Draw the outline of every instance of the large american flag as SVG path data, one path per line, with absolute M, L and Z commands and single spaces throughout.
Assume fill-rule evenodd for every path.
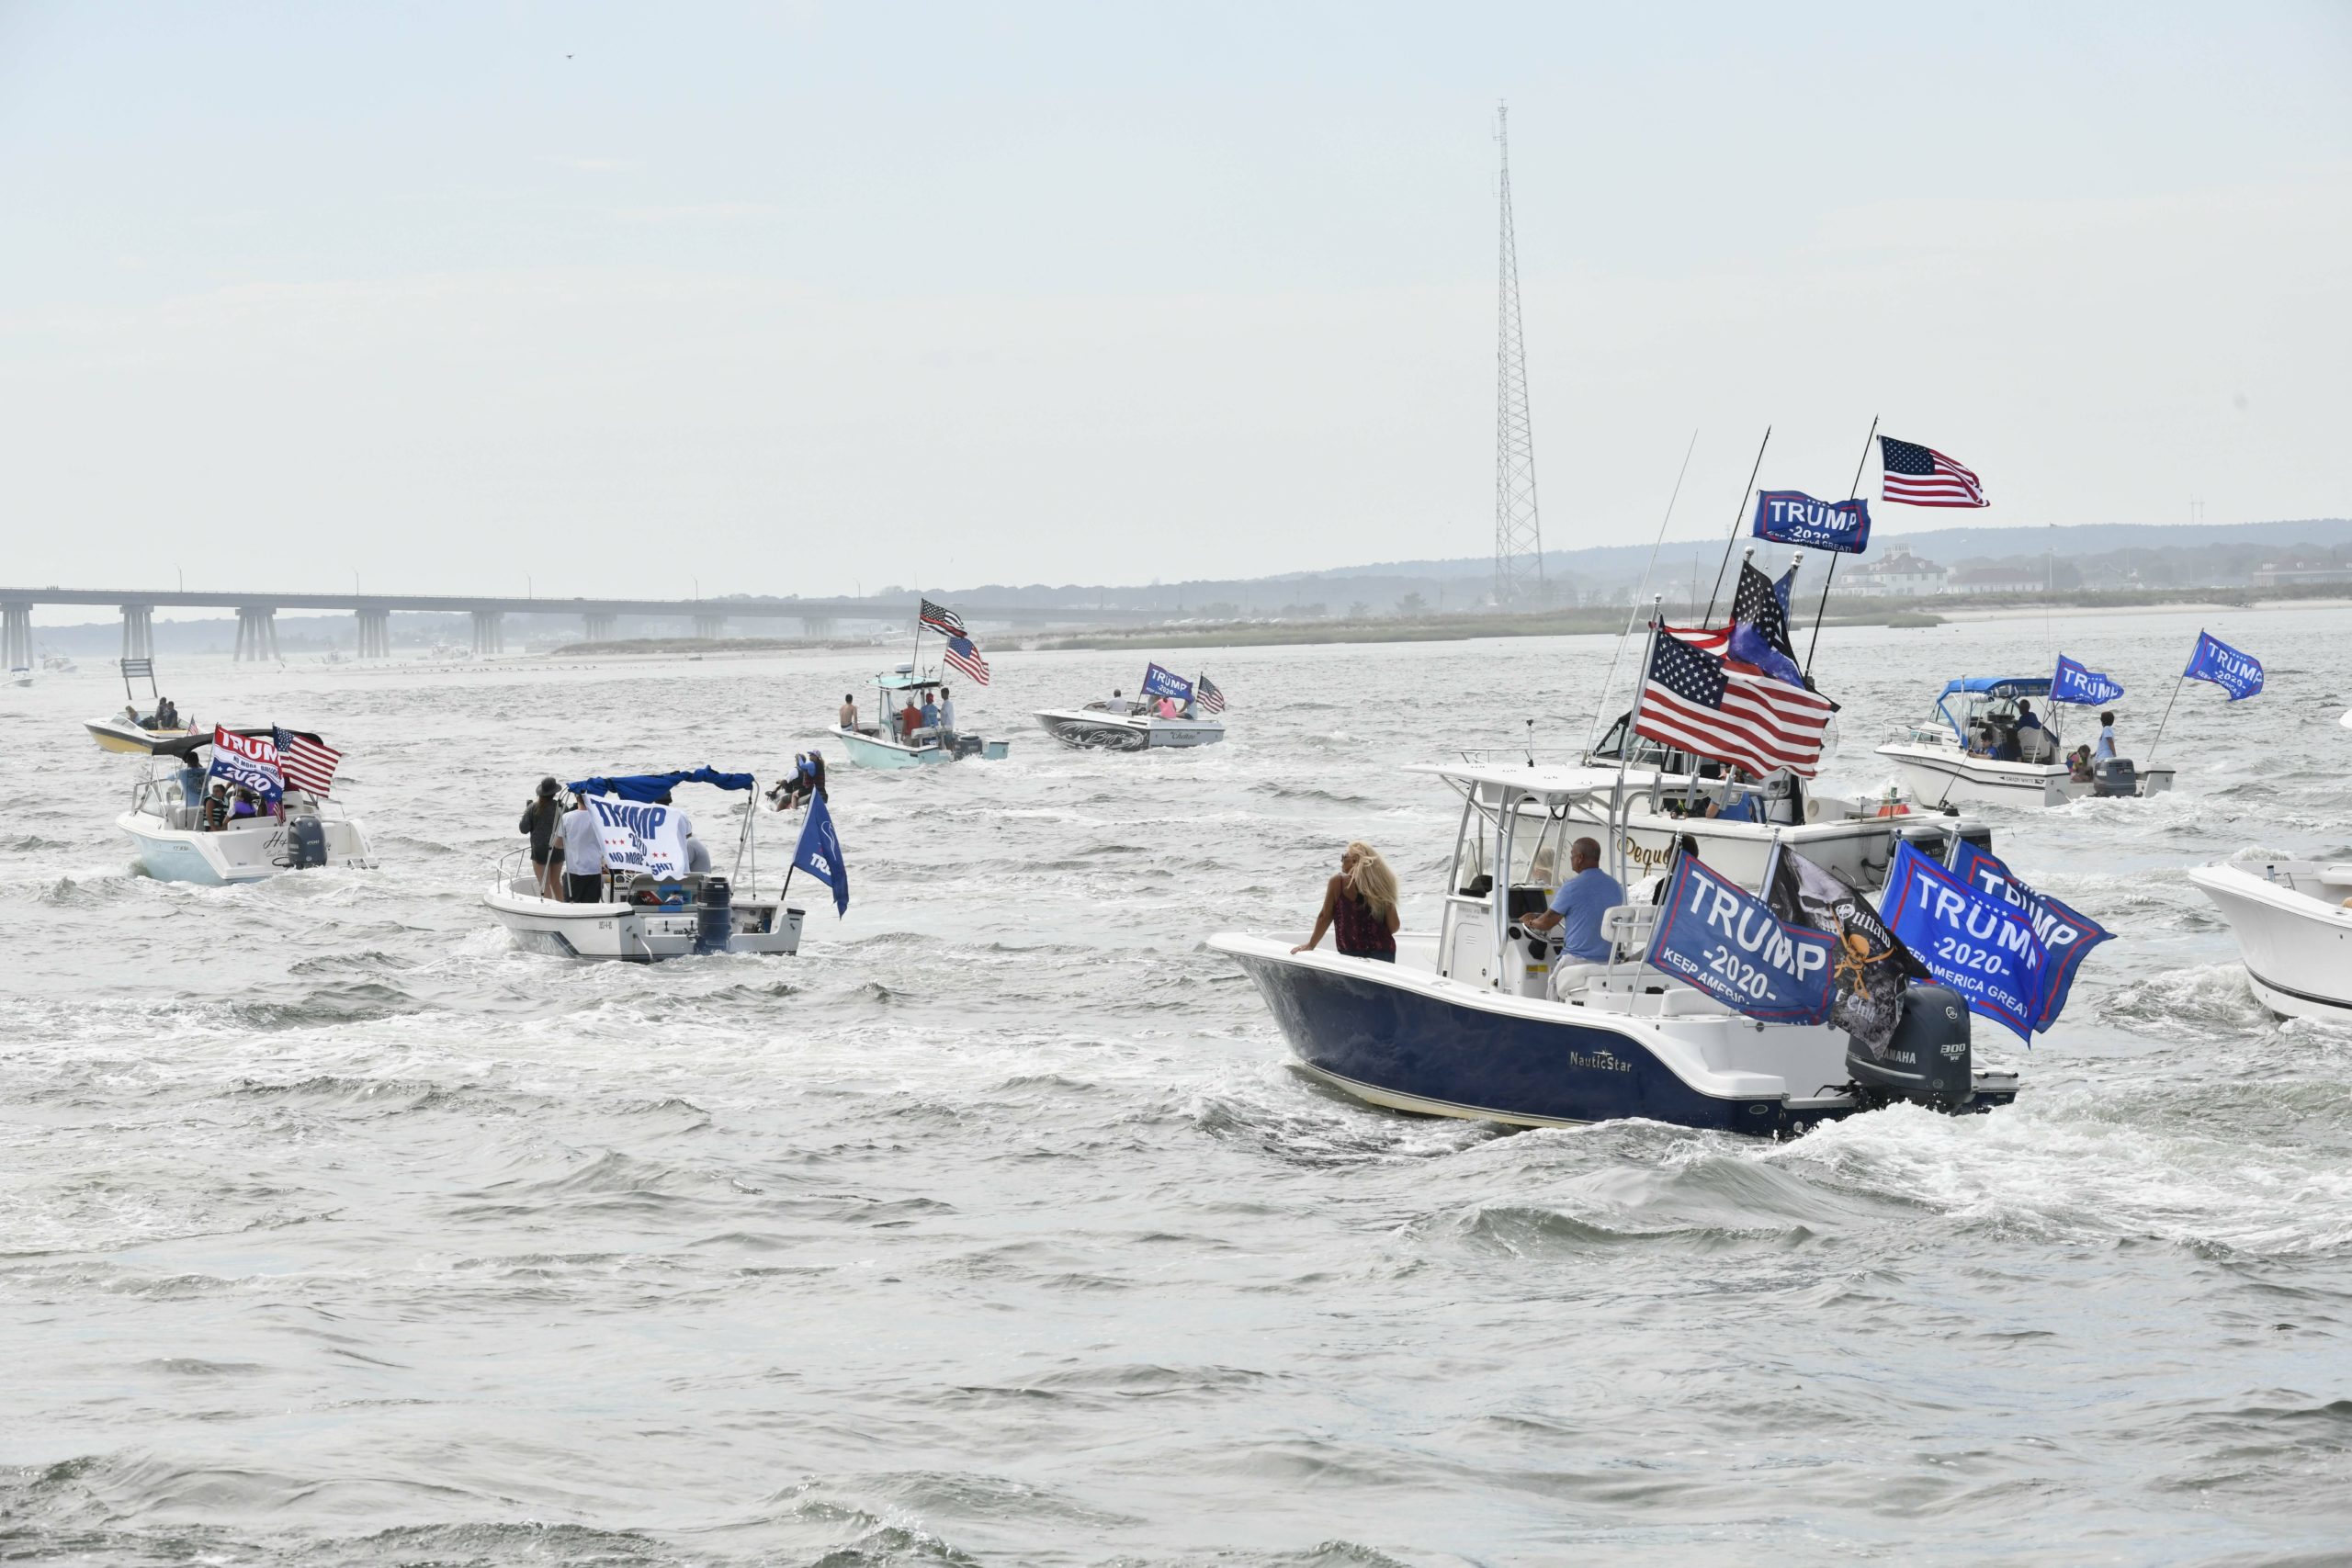
M 920 625 L 929 626 L 951 637 L 965 636 L 966 626 L 959 614 L 948 608 L 938 605 L 925 598 L 921 601 L 919 618 Z
M 1635 732 L 1699 755 L 1731 763 L 1759 776 L 1782 767 L 1807 778 L 1816 773 L 1832 705 L 1826 698 L 1781 681 L 1728 669 L 1724 660 L 1698 644 L 1721 634 L 1695 634 L 1690 641 L 1661 626 L 1634 723 Z
M 1195 698 L 1200 710 L 1208 714 L 1219 714 L 1226 710 L 1226 700 L 1221 691 L 1204 673 L 1197 678 L 1195 684 Z
M 312 738 L 275 727 L 274 739 L 285 781 L 289 786 L 300 789 L 321 798 L 328 797 L 341 753 Z
M 1920 445 L 1881 435 L 1884 501 L 1921 506 L 1950 507 L 1983 507 L 1989 504 L 1975 474 L 1951 458 Z
M 989 668 L 974 643 L 967 637 L 957 635 L 950 637 L 944 657 L 947 662 L 979 685 L 986 686 L 989 681 Z

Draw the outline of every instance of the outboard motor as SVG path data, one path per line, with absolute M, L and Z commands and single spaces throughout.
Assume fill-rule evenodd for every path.
M 288 840 L 291 865 L 297 869 L 320 868 L 327 864 L 327 843 L 323 824 L 316 816 L 303 816 L 291 818 L 288 824 Z
M 732 917 L 730 884 L 724 876 L 711 875 L 704 880 L 697 914 L 693 951 L 698 954 L 709 954 L 727 951 L 731 932 Z
M 2094 795 L 2101 797 L 2134 795 L 2137 792 L 2136 769 L 2132 760 L 2118 757 L 2095 762 L 2093 769 Z
M 1866 1110 L 1898 1101 L 1922 1104 L 1939 1111 L 1957 1111 L 1970 1106 L 1974 1097 L 1970 1011 L 1958 993 L 1942 986 L 1920 985 L 1904 992 L 1903 1009 L 1883 1057 L 1872 1055 L 1868 1047 L 1849 1037 L 1846 1059 L 1857 1101 Z

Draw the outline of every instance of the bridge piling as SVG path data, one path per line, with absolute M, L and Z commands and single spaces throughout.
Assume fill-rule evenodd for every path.
M 693 635 L 699 639 L 707 641 L 720 639 L 724 635 L 727 617 L 723 615 L 708 614 L 697 614 L 693 618 Z
M 10 670 L 31 667 L 33 645 L 30 617 L 32 606 L 29 603 L 11 602 L 0 607 L 0 664 Z
M 154 650 L 153 629 L 153 605 L 140 604 L 126 604 L 120 606 L 122 620 L 121 657 L 125 659 L 153 659 Z
M 472 651 L 478 656 L 503 653 L 503 612 L 496 610 L 478 610 L 472 611 Z
M 356 657 L 363 660 L 382 660 L 390 658 L 390 609 L 364 607 L 356 609 Z
M 618 616 L 613 615 L 591 613 L 583 615 L 585 639 L 591 642 L 607 642 L 615 639 Z
M 240 605 L 238 609 L 238 635 L 233 657 L 236 661 L 279 661 L 281 658 L 275 623 L 275 607 L 264 605 Z

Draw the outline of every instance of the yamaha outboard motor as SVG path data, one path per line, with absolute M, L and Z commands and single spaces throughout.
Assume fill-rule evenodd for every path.
M 704 882 L 698 907 L 694 948 L 695 954 L 708 954 L 727 951 L 731 932 L 732 919 L 730 885 L 726 877 L 710 875 Z
M 1974 1097 L 1970 1012 L 1959 994 L 1944 986 L 1912 986 L 1904 994 L 1903 1010 L 1883 1057 L 1850 1037 L 1846 1058 L 1857 1100 L 1865 1110 L 1897 1101 L 1917 1103 L 1948 1112 L 1968 1108 Z
M 322 822 L 315 816 L 303 816 L 291 818 L 288 824 L 288 840 L 292 867 L 299 869 L 323 867 L 327 863 L 326 835 Z
M 2119 757 L 2096 762 L 2093 767 L 2094 795 L 2100 797 L 2134 795 L 2137 791 L 2135 764 L 2130 760 Z

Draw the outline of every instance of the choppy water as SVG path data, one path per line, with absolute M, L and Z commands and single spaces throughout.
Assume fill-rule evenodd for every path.
M 834 804 L 857 886 L 849 919 L 814 912 L 802 957 L 589 968 L 510 952 L 477 897 L 542 771 L 782 763 L 805 738 L 771 716 L 820 719 L 874 662 L 860 655 L 498 671 L 173 669 L 183 707 L 312 723 L 349 748 L 345 795 L 371 825 L 384 869 L 203 890 L 135 877 L 112 823 L 138 761 L 97 754 L 74 723 L 119 701 L 100 673 L 0 694 L 6 1032 L 0 1054 L 0 1553 L 42 1562 L 322 1563 L 2316 1562 L 2352 1549 L 2352 1032 L 2271 1021 L 2246 992 L 2227 931 L 2178 869 L 2245 847 L 2351 854 L 2342 613 L 2242 615 L 2230 629 L 2270 665 L 2271 693 L 2235 709 L 2191 687 L 2165 740 L 2178 793 L 2004 819 L 2000 847 L 2019 871 L 2115 927 L 2009 1112 L 1959 1121 L 1891 1111 L 1778 1146 L 1640 1124 L 1518 1134 L 1363 1109 L 1300 1078 L 1251 989 L 1198 941 L 1224 926 L 1304 931 L 1340 841 L 1372 838 L 1425 896 L 1450 846 L 1449 795 L 1396 768 L 1543 717 L 1539 740 L 1579 739 L 1604 640 L 1232 651 L 1206 661 L 1235 702 L 1233 739 L 1201 754 L 1080 756 L 1021 728 L 1028 709 L 1134 682 L 1127 658 L 1008 653 L 966 723 L 1013 731 L 1013 760 L 911 777 L 837 772 Z M 1824 685 L 1845 701 L 1843 773 L 1874 784 L 1869 745 L 1953 673 L 2048 667 L 2041 626 L 1828 633 Z M 2196 622 L 2157 615 L 2084 623 L 2065 649 L 2132 686 L 2126 751 L 2143 749 Z

